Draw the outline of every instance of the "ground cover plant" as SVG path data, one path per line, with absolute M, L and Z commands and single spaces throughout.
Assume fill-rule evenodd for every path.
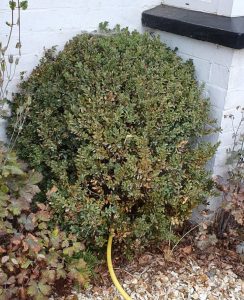
M 32 201 L 35 194 L 39 192 L 37 184 L 43 178 L 40 174 L 31 170 L 26 170 L 26 165 L 17 161 L 15 154 L 11 152 L 5 152 L 2 147 L 0 154 L 0 299 L 4 300 L 11 299 L 32 299 L 43 300 L 48 299 L 49 295 L 54 293 L 57 286 L 60 282 L 84 287 L 88 283 L 90 272 L 88 267 L 84 259 L 85 248 L 83 243 L 79 242 L 75 236 L 61 231 L 57 226 L 51 226 L 52 217 L 52 213 L 49 207 L 43 204 L 37 204 L 33 206 Z
M 18 111 L 30 97 L 32 102 L 25 123 L 17 141 L 16 147 L 18 155 L 44 175 L 43 188 L 47 193 L 48 201 L 55 212 L 54 216 L 63 229 L 76 234 L 80 238 L 85 239 L 90 248 L 104 247 L 111 228 L 115 230 L 116 242 L 138 248 L 151 242 L 173 238 L 172 228 L 181 224 L 189 215 L 194 207 L 206 199 L 211 192 L 212 184 L 204 165 L 214 154 L 216 147 L 200 140 L 213 131 L 209 117 L 209 102 L 202 97 L 202 92 L 197 83 L 192 62 L 183 62 L 175 53 L 160 42 L 159 38 L 153 38 L 148 34 L 141 34 L 117 27 L 112 31 L 107 30 L 106 24 L 102 24 L 99 33 L 93 34 L 84 33 L 73 38 L 59 54 L 53 49 L 49 50 L 27 80 L 22 83 L 12 105 L 12 114 L 8 131 L 11 136 Z

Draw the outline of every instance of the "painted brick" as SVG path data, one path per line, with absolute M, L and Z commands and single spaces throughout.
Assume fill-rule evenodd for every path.
M 227 145 L 226 147 L 222 147 L 216 154 L 215 156 L 215 160 L 214 164 L 215 168 L 221 168 L 221 169 L 226 171 L 228 170 L 228 166 L 226 165 L 227 155 L 227 149 L 229 149 L 229 148 Z M 220 173 L 216 173 L 214 174 L 218 174 Z
M 95 9 L 91 12 L 88 8 L 84 9 L 80 8 L 68 8 L 64 9 L 60 8 L 50 9 L 46 10 L 42 9 L 38 10 L 27 10 L 22 13 L 22 33 L 29 32 L 44 32 L 57 31 L 65 29 L 74 30 L 74 29 L 87 30 L 91 30 L 96 29 L 98 25 L 102 20 L 106 19 L 106 15 L 104 15 L 104 19 L 102 17 L 101 11 Z
M 232 14 L 232 12 L 233 2 L 237 0 L 228 0 L 223 2 L 223 0 L 219 0 L 217 12 L 218 15 L 231 16 Z
M 217 155 L 220 155 L 220 157 L 223 150 L 223 148 L 227 147 L 231 147 L 233 143 L 232 133 L 232 129 L 230 123 L 229 125 L 229 131 L 225 132 L 221 132 L 219 136 L 219 140 L 221 143 L 220 145 L 221 147 L 218 152 Z
M 230 74 L 229 68 L 225 66 L 218 64 L 212 64 L 211 69 L 210 76 L 210 80 L 211 84 L 212 84 L 224 89 L 228 87 Z
M 240 49 L 242 50 L 235 50 L 234 52 L 232 61 L 231 66 L 234 67 L 239 67 L 244 65 L 244 49 Z
M 154 32 L 160 35 L 161 40 L 173 49 L 178 48 L 180 53 L 194 57 L 202 59 L 207 60 L 213 63 L 218 64 L 229 67 L 231 64 L 233 59 L 234 51 L 233 49 L 218 45 L 202 41 L 200 41 L 186 37 L 166 32 L 161 32 L 157 30 L 149 29 L 147 31 Z
M 209 80 L 211 64 L 208 60 L 201 59 L 193 56 L 182 53 L 179 51 L 178 53 L 185 61 L 191 59 L 193 62 L 196 70 L 197 80 L 207 83 Z
M 236 107 L 240 105 L 244 106 L 244 85 L 240 86 L 238 90 L 229 90 L 226 97 L 225 105 L 224 109 L 227 110 L 229 110 Z
M 164 0 L 161 2 L 167 5 L 170 5 L 178 7 L 181 7 L 186 9 L 202 11 L 214 13 L 217 13 L 218 5 L 218 0 L 209 1 L 207 0 L 187 0 L 189 1 L 181 0 Z
M 229 84 L 229 89 L 231 90 L 235 90 L 244 89 L 243 83 L 244 75 L 244 65 L 240 65 L 239 67 L 231 67 L 230 77 Z
M 231 16 L 235 17 L 238 16 L 243 16 L 244 14 L 244 4 L 243 0 L 234 0 L 234 3 L 233 4 Z
M 209 53 L 211 57 L 210 59 L 212 63 L 214 63 L 229 67 L 232 63 L 235 50 L 234 50 L 230 48 L 219 45 L 215 45 L 214 51 Z
M 173 6 L 180 7 L 187 9 L 200 11 L 217 14 L 226 16 L 230 16 L 232 12 L 232 7 L 233 1 L 237 1 L 235 0 L 224 0 L 226 1 L 220 0 L 170 0 L 163 0 L 162 3 Z
M 218 86 L 212 84 L 211 80 L 209 83 L 205 85 L 206 95 L 206 97 L 210 99 L 213 106 L 217 108 L 220 111 L 222 111 L 224 107 L 227 94 L 227 86 L 226 88 L 222 88 Z
M 149 30 L 156 33 L 156 34 L 160 34 L 160 39 L 161 37 L 162 42 L 164 42 L 173 49 L 178 48 L 181 53 L 202 59 L 209 60 L 210 61 L 212 56 L 215 51 L 216 45 L 206 42 L 200 42 L 194 39 L 166 32 L 161 32 L 157 30 L 153 30 Z
M 210 117 L 215 120 L 216 120 L 216 127 L 221 127 L 222 123 L 223 115 L 223 110 L 211 104 Z

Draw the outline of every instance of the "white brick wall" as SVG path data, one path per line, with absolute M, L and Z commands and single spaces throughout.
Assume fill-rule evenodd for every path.
M 235 17 L 238 16 L 244 16 L 244 1 L 242 0 L 234 0 L 234 3 L 233 4 L 231 16 Z
M 205 12 L 226 16 L 234 16 L 232 17 L 240 16 L 244 16 L 244 1 L 242 0 L 162 0 L 162 4 L 170 5 L 187 9 Z
M 232 11 L 233 1 L 240 1 L 238 0 L 162 0 L 162 4 L 163 3 L 167 5 L 170 5 L 187 9 L 206 12 L 220 15 L 229 16 L 231 15 Z
M 102 0 L 91 0 L 87 1 L 83 0 L 29 0 L 29 6 L 26 11 L 22 11 L 21 24 L 22 39 L 23 47 L 22 51 L 23 55 L 36 55 L 40 56 L 44 47 L 50 47 L 53 45 L 58 45 L 62 47 L 66 41 L 82 31 L 89 31 L 97 29 L 99 23 L 103 21 L 109 21 L 111 26 L 118 24 L 134 29 L 141 30 L 141 15 L 142 11 L 160 4 L 162 0 Z M 0 37 L 2 41 L 8 29 L 5 22 L 10 20 L 10 11 L 8 8 L 8 0 L 0 0 Z M 13 37 L 13 44 L 16 42 L 17 34 L 15 33 Z M 33 65 L 29 64 L 28 70 L 32 69 Z

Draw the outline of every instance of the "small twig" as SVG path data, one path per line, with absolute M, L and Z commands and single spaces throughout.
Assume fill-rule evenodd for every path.
M 19 56 L 21 56 L 21 25 L 20 21 L 21 23 L 20 12 L 21 8 L 20 5 L 20 1 L 18 0 L 18 9 L 17 7 L 18 11 L 18 39 L 19 49 L 18 47 L 19 52 Z
M 122 271 L 126 273 L 132 277 L 136 277 L 136 275 L 133 275 L 129 272 L 125 270 L 122 270 Z M 120 268 L 113 268 L 116 270 L 120 270 L 122 269 Z
M 11 9 L 11 17 L 10 32 L 8 38 L 7 44 L 6 46 L 6 50 L 7 50 L 10 43 L 11 38 L 13 30 L 14 22 L 14 9 Z M 12 0 L 11 2 L 13 2 Z
M 140 277 L 150 269 L 152 268 L 155 263 L 154 261 L 140 273 L 139 276 Z
M 169 250 L 171 247 L 171 240 L 169 239 L 168 245 L 169 243 Z M 172 224 L 170 224 L 170 235 L 172 231 Z
M 186 236 L 195 229 L 199 227 L 201 224 L 198 224 L 192 228 L 184 234 L 174 246 L 171 251 L 171 255 L 172 254 L 174 250 L 178 245 L 184 238 Z

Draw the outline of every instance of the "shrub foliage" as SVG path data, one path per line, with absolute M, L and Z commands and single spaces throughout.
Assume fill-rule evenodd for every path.
M 47 205 L 39 204 L 33 208 L 31 203 L 33 196 L 40 191 L 36 184 L 41 180 L 41 175 L 32 171 L 24 171 L 20 163 L 16 161 L 16 156 L 10 152 L 6 152 L 1 149 L 0 156 L 0 300 L 17 299 L 31 299 L 42 300 L 49 299 L 49 295 L 54 293 L 57 283 L 65 279 L 67 283 L 72 282 L 82 286 L 88 282 L 89 276 L 89 271 L 85 262 L 82 257 L 84 250 L 84 244 L 78 242 L 76 236 L 60 231 L 57 226 L 53 229 L 49 228 L 52 217 L 51 212 Z
M 109 229 L 114 226 L 119 242 L 127 237 L 127 243 L 131 240 L 137 245 L 147 240 L 159 240 L 170 237 L 170 227 L 181 223 L 189 214 L 194 206 L 207 197 L 211 188 L 211 182 L 205 170 L 205 164 L 213 155 L 216 147 L 204 142 L 197 141 L 210 132 L 205 125 L 211 123 L 208 117 L 209 109 L 208 101 L 202 98 L 201 91 L 196 81 L 192 62 L 183 62 L 175 53 L 160 42 L 159 38 L 153 38 L 148 35 L 117 28 L 114 32 L 78 35 L 65 45 L 64 50 L 57 54 L 53 49 L 46 52 L 45 56 L 27 80 L 23 82 L 12 106 L 13 115 L 10 122 L 14 123 L 20 109 L 30 96 L 33 104 L 17 143 L 18 154 L 45 175 L 45 189 L 52 189 L 48 199 L 55 210 L 57 219 L 63 227 L 87 239 L 88 243 L 101 246 L 105 243 Z M 13 132 L 13 127 L 10 123 L 9 132 Z

